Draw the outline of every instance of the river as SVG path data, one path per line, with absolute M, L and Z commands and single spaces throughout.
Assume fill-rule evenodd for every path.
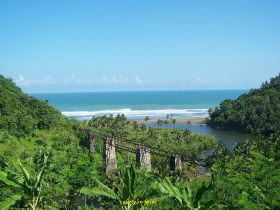
M 253 136 L 245 133 L 230 131 L 217 130 L 207 126 L 204 124 L 192 124 L 188 125 L 185 123 L 177 123 L 174 128 L 183 129 L 188 129 L 193 132 L 195 133 L 208 135 L 213 136 L 219 141 L 223 142 L 226 148 L 230 150 L 234 149 L 235 144 L 245 142 L 245 140 Z M 152 127 L 157 127 L 157 123 L 148 123 L 147 126 Z M 161 127 L 168 128 L 173 128 L 173 125 L 168 124 L 170 125 L 165 125 Z

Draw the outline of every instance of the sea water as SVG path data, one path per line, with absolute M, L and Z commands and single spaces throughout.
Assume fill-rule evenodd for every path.
M 66 117 L 73 117 L 82 120 L 86 120 L 96 116 L 113 114 L 115 116 L 118 114 L 123 114 L 130 119 L 143 119 L 148 116 L 152 119 L 163 118 L 167 115 L 171 115 L 175 118 L 194 118 L 207 117 L 209 108 L 213 108 L 225 99 L 234 99 L 243 93 L 248 92 L 245 90 L 194 90 L 190 91 L 148 91 L 126 92 L 103 92 L 81 93 L 55 93 L 33 94 L 32 95 L 37 98 L 48 101 L 52 105 L 61 111 Z
M 61 111 L 66 116 L 70 118 L 75 118 L 81 120 L 87 120 L 95 116 L 113 114 L 114 116 L 118 114 L 123 114 L 129 119 L 144 119 L 147 115 L 151 119 L 164 118 L 171 113 L 173 118 L 193 118 L 208 117 L 208 108 L 213 108 L 217 106 L 225 99 L 235 99 L 242 94 L 248 92 L 245 90 L 206 90 L 204 91 L 164 91 L 118 92 L 105 92 L 83 93 L 56 93 L 32 94 L 33 96 L 42 100 L 46 100 L 52 105 Z M 175 127 L 179 129 L 188 129 L 194 132 L 214 136 L 218 141 L 222 141 L 228 149 L 232 149 L 236 143 L 240 143 L 251 137 L 248 135 L 236 132 L 216 130 L 206 126 L 207 125 L 189 125 L 186 123 L 176 123 Z M 151 127 L 157 127 L 156 123 L 151 122 L 147 125 Z M 173 125 L 162 125 L 165 127 L 173 127 Z

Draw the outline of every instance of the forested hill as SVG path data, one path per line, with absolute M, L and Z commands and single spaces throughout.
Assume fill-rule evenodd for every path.
M 66 120 L 61 114 L 61 113 L 52 107 L 46 102 L 38 100 L 28 95 L 23 93 L 20 88 L 16 87 L 15 83 L 10 79 L 5 78 L 4 76 L 0 75 L 0 130 L 7 130 L 10 134 L 19 136 L 28 134 L 37 129 L 48 129 L 53 126 L 62 125 Z
M 261 88 L 251 90 L 249 93 L 241 95 L 238 99 L 234 100 L 227 100 L 223 101 L 220 105 L 213 110 L 209 110 L 210 117 L 207 121 L 207 124 L 215 128 L 219 129 L 232 130 L 243 131 L 253 133 L 257 133 L 268 134 L 273 133 L 280 130 L 280 75 L 271 79 L 270 82 L 266 82 L 262 84 Z

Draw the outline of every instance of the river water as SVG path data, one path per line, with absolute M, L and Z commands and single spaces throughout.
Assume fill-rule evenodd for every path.
M 193 132 L 196 133 L 208 135 L 213 136 L 219 141 L 223 142 L 226 148 L 230 150 L 234 149 L 235 144 L 245 142 L 245 140 L 250 138 L 252 135 L 244 133 L 229 131 L 217 130 L 207 126 L 204 124 L 192 124 L 188 125 L 185 123 L 177 123 L 174 128 L 183 129 L 188 129 Z M 157 127 L 157 123 L 148 123 L 147 125 L 150 127 Z M 173 126 L 171 125 L 166 125 L 161 127 L 169 128 L 173 128 Z

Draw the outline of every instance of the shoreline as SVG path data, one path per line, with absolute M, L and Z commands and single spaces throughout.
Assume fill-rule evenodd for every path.
M 200 117 L 198 118 L 174 118 L 172 119 L 176 119 L 176 123 L 183 123 L 188 124 L 186 123 L 193 124 L 205 124 L 206 120 L 206 118 L 204 117 Z M 155 123 L 159 120 L 166 120 L 166 118 L 158 118 L 154 119 L 151 119 L 147 121 L 147 123 Z M 139 123 L 146 123 L 146 121 L 143 119 L 129 119 L 127 120 L 132 122 L 135 121 Z

